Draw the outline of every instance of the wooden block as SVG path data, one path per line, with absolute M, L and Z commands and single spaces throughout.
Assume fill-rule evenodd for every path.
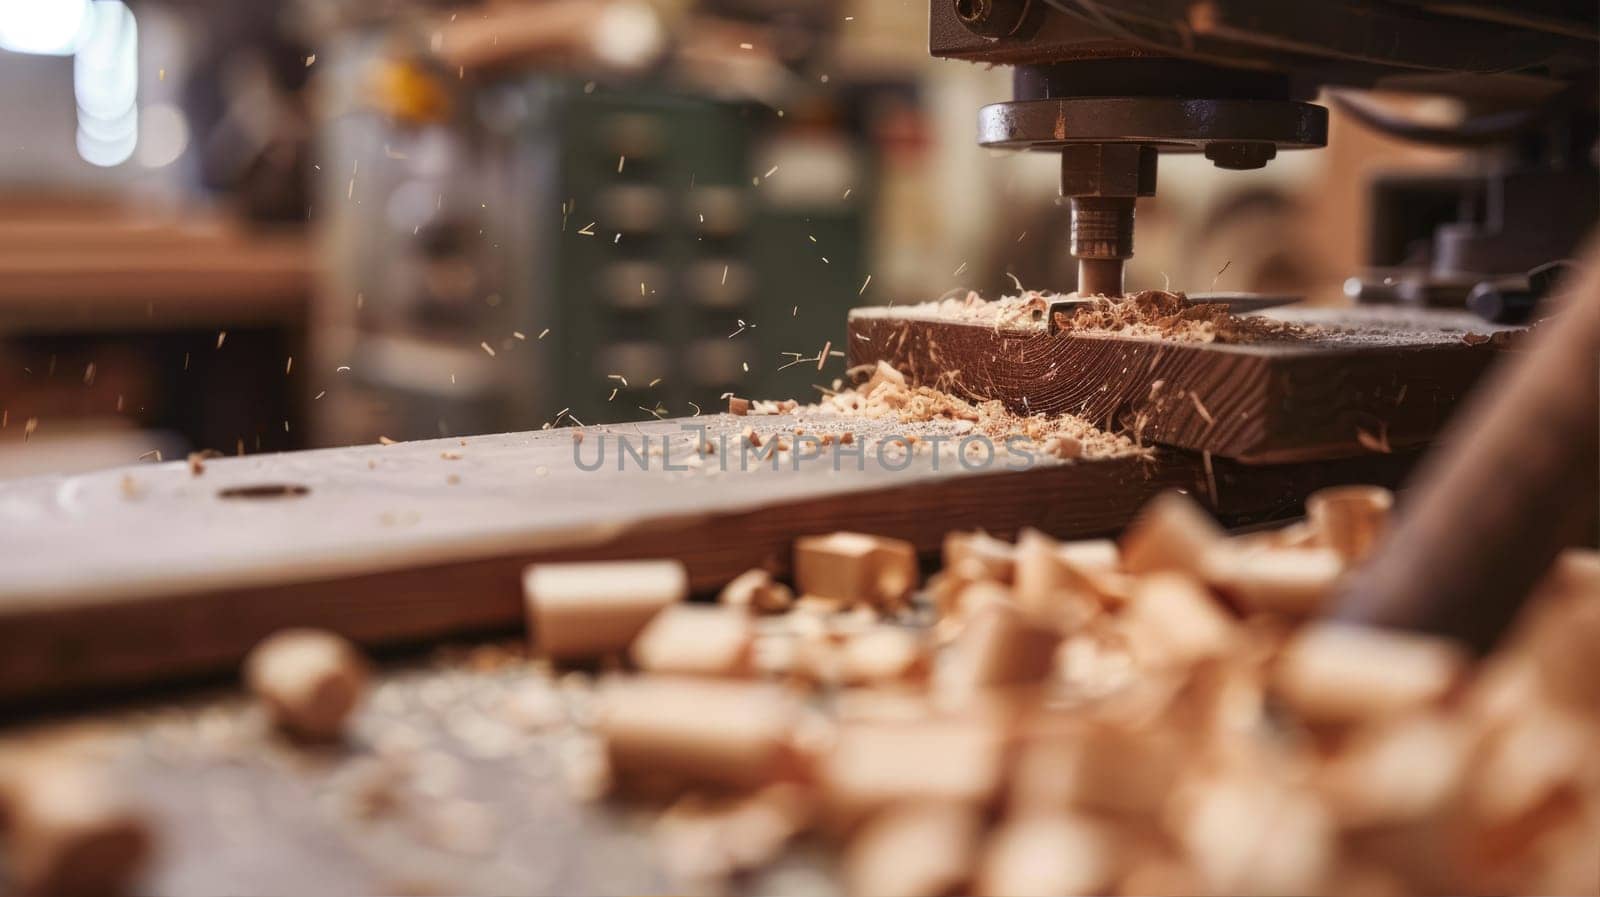
M 1441 715 L 1425 714 L 1377 723 L 1358 732 L 1340 748 L 1320 775 L 1320 788 L 1340 824 L 1347 827 L 1397 825 L 1421 821 L 1447 808 L 1457 797 L 1465 781 L 1474 739 L 1464 724 Z
M 846 893 L 859 897 L 933 897 L 964 892 L 965 884 L 970 878 L 982 822 L 977 812 L 968 806 L 936 803 L 916 803 L 891 809 L 867 823 L 851 841 L 844 855 L 842 872 Z
M 1494 326 L 1465 313 L 1362 308 L 1273 310 L 1268 317 L 1316 326 L 1344 327 L 1347 331 L 1242 343 L 1190 342 L 1047 331 L 1044 321 L 998 326 L 991 322 L 951 320 L 925 308 L 857 308 L 850 313 L 849 365 L 858 366 L 887 361 L 915 384 L 936 385 L 958 371 L 964 392 L 979 399 L 996 399 L 1020 414 L 1072 413 L 1099 424 L 1135 426 L 1144 440 L 1256 463 L 1348 456 L 1426 443 L 1434 438 L 1454 407 L 1499 355 L 1503 340 L 1464 340 L 1464 333 L 1512 335 L 1517 329 Z
M 929 647 L 920 631 L 902 626 L 868 620 L 859 625 L 841 626 L 836 623 L 806 623 L 801 631 L 767 637 L 782 640 L 782 646 L 770 646 L 763 671 L 792 677 L 812 685 L 843 686 L 871 684 L 886 685 L 922 680 L 926 677 L 931 660 Z
M 1255 633 L 1245 627 L 1238 627 L 1231 635 L 1229 653 L 1205 658 L 1189 667 L 1180 690 L 1162 716 L 1162 723 L 1177 727 L 1202 750 L 1214 750 L 1225 756 L 1237 754 L 1240 745 L 1260 745 L 1263 734 L 1275 730 L 1275 720 L 1269 713 L 1265 681 L 1265 647 L 1254 638 Z
M 986 579 L 1008 584 L 1012 582 L 1015 566 L 1015 546 L 981 531 L 965 532 L 953 531 L 945 536 L 942 550 L 943 566 L 948 570 L 952 570 L 971 580 Z
M 792 606 L 794 599 L 792 590 L 785 584 L 775 581 L 771 574 L 764 569 L 756 568 L 741 574 L 727 584 L 719 594 L 719 601 L 725 605 L 744 608 L 755 613 L 780 613 Z
M 992 897 L 1053 897 L 1057 895 L 1089 895 L 1106 893 L 1118 874 L 1116 847 L 1112 834 L 1104 825 L 1080 815 L 1058 814 L 1026 817 L 1010 821 L 993 830 L 985 842 L 979 862 L 975 893 Z
M 850 532 L 838 532 L 827 535 L 805 537 L 795 540 L 794 563 L 796 586 L 802 594 L 839 600 L 849 604 L 864 603 L 882 609 L 895 609 L 903 605 L 919 582 L 915 547 L 908 542 Z
M 931 600 L 935 611 L 936 619 L 942 624 L 948 621 L 959 612 L 961 594 L 965 589 L 974 584 L 985 580 L 970 578 L 947 568 L 930 576 L 925 586 L 925 591 Z M 989 581 L 1000 589 L 1005 590 L 1005 586 Z
M 1012 591 L 1000 583 L 985 580 L 964 584 L 956 593 L 954 604 L 949 613 L 964 619 L 974 616 L 987 607 L 998 604 L 1015 607 L 1015 603 Z
M 1471 772 L 1471 810 L 1476 817 L 1489 825 L 1506 825 L 1533 817 L 1562 794 L 1590 791 L 1600 779 L 1600 760 L 1596 751 L 1596 734 L 1593 724 L 1564 712 L 1535 704 L 1523 707 L 1517 717 L 1489 739 Z
M 0 815 L 11 887 L 18 893 L 58 897 L 99 897 L 132 892 L 151 856 L 155 842 L 151 821 L 128 797 L 104 767 L 80 758 L 40 757 L 16 758 L 0 758 Z
M 1121 616 L 1121 631 L 1127 635 L 1135 658 L 1148 668 L 1184 667 L 1210 657 L 1224 656 L 1236 645 L 1235 622 L 1221 607 L 1206 588 L 1193 579 L 1175 573 L 1158 573 L 1136 580 L 1131 598 Z
M 1307 517 L 1319 543 L 1336 551 L 1348 565 L 1363 560 L 1385 532 L 1395 497 L 1390 490 L 1377 486 L 1349 485 L 1319 490 L 1307 498 L 1306 505 Z
M 1171 820 L 1172 831 L 1213 894 L 1319 894 L 1338 852 L 1334 819 L 1312 793 L 1261 779 L 1197 779 L 1176 795 Z
M 274 722 L 285 731 L 307 740 L 333 740 L 342 736 L 346 720 L 364 698 L 368 674 L 366 662 L 352 644 L 336 634 L 317 630 L 293 629 L 277 632 L 252 650 L 243 667 L 247 687 L 263 702 Z
M 1072 568 L 1085 572 L 1111 572 L 1119 569 L 1121 564 L 1120 550 L 1116 542 L 1110 539 L 1084 539 L 1064 542 L 1059 549 L 1062 556 Z
M 1083 810 L 1131 816 L 1157 814 L 1170 796 L 1179 773 L 1192 760 L 1189 747 L 1171 732 L 1087 722 L 1064 731 L 1029 739 L 1021 749 L 1010 785 L 1008 806 L 1013 814 L 1050 813 Z
M 1522 716 L 1528 707 L 1545 704 L 1549 699 L 1534 659 L 1527 650 L 1516 648 L 1498 653 L 1483 660 L 1470 678 L 1461 701 L 1461 710 L 1481 731 L 1490 732 L 1500 729 Z
M 1061 631 L 1052 625 L 1040 622 L 1008 602 L 992 601 L 973 612 L 955 641 L 939 673 L 938 684 L 942 691 L 963 700 L 984 689 L 1036 684 L 1048 677 L 1054 668 L 1055 652 L 1062 639 Z
M 1203 564 L 1205 581 L 1247 610 L 1296 616 L 1311 616 L 1317 614 L 1328 599 L 1345 568 L 1343 560 L 1334 550 L 1326 548 L 1262 548 L 1223 542 L 1213 547 L 1205 556 Z
M 1069 621 L 1073 615 L 1072 599 L 1096 594 L 1096 577 L 1114 571 L 1118 562 L 1118 548 L 1109 540 L 1085 540 L 1063 544 L 1031 528 L 1026 528 L 1021 532 L 1015 551 L 1015 579 L 1014 590 L 1018 603 L 1025 608 L 1041 615 L 1061 618 L 1064 610 Z
M 1180 493 L 1172 492 L 1162 494 L 1146 504 L 1122 536 L 1120 543 L 1123 570 L 1136 574 L 1171 571 L 1202 577 L 1205 571 L 1205 557 L 1226 538 L 1217 523 L 1190 498 Z
M 926 677 L 930 664 L 929 649 L 920 633 L 906 627 L 881 623 L 863 632 L 848 636 L 838 650 L 838 680 L 846 685 L 885 684 L 919 680 Z
M 787 843 L 810 823 L 811 802 L 800 786 L 788 782 L 768 786 L 752 794 L 719 799 L 696 793 L 681 798 L 656 821 L 653 832 L 662 866 L 673 880 L 695 890 L 714 887 L 737 872 L 759 869 L 777 858 Z
M 625 782 L 628 778 L 664 778 L 682 783 L 751 788 L 795 777 L 799 765 L 789 741 L 800 716 L 800 708 L 792 694 L 781 687 L 767 684 L 660 676 L 640 676 L 608 680 L 600 689 L 595 730 L 602 736 L 613 772 Z
M 1542 683 L 1551 694 L 1573 708 L 1593 714 L 1600 714 L 1600 552 L 1568 550 L 1560 556 L 1536 591 L 1525 638 Z
M 1003 737 L 991 726 L 968 720 L 949 719 L 902 724 L 854 724 L 842 726 L 831 749 L 819 760 L 818 777 L 826 802 L 845 820 L 856 819 L 868 812 L 902 802 L 935 801 L 978 807 L 989 804 L 998 793 L 1003 781 Z
M 532 644 L 536 652 L 557 660 L 585 660 L 623 652 L 657 612 L 688 597 L 688 578 L 681 562 L 660 560 L 530 565 L 524 574 L 523 584 Z
M 751 655 L 755 629 L 748 614 L 737 608 L 676 604 L 663 609 L 651 619 L 633 642 L 630 652 L 634 664 L 643 671 L 655 673 L 712 676 L 738 676 L 751 672 Z
M 1271 673 L 1271 690 L 1290 710 L 1313 722 L 1344 723 L 1420 710 L 1443 699 L 1461 680 L 1467 669 L 1466 653 L 1455 643 L 1442 639 L 1333 622 L 1315 622 L 1304 627 L 1288 642 Z

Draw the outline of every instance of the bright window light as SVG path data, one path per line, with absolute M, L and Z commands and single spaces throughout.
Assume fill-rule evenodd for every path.
M 47 55 L 72 55 L 89 29 L 93 11 L 89 0 L 0 0 L 0 49 L 23 53 Z
M 132 13 L 123 3 L 116 0 L 102 0 L 94 4 L 93 26 L 77 50 L 74 62 L 74 90 L 80 114 L 96 118 L 117 119 L 135 104 L 138 84 L 137 53 L 137 29 Z
M 91 164 L 108 167 L 120 164 L 132 156 L 138 141 L 138 71 L 137 28 L 132 12 L 119 0 L 97 0 L 93 5 L 91 25 L 77 47 L 74 62 L 74 89 L 78 114 L 77 146 L 80 157 Z

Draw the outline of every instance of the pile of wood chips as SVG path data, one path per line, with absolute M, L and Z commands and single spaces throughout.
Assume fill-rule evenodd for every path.
M 802 406 L 795 402 L 750 401 L 737 398 L 730 400 L 730 413 L 737 415 L 770 415 L 799 413 L 822 418 L 889 420 L 908 425 L 951 420 L 957 424 L 957 435 L 976 434 L 986 436 L 997 445 L 1012 437 L 1023 437 L 1032 444 L 1028 451 L 1062 460 L 1150 456 L 1153 450 L 1122 434 L 1109 432 L 1080 417 L 1068 413 L 1023 415 L 1007 410 L 999 400 L 970 401 L 947 391 L 923 385 L 911 385 L 904 374 L 885 361 L 851 371 L 859 382 L 851 388 L 837 382 L 832 393 L 815 403 Z M 914 434 L 895 434 L 893 440 L 910 440 L 913 454 L 931 449 Z M 952 456 L 961 450 L 957 442 L 948 439 L 939 450 Z M 753 427 L 757 440 L 764 438 Z
M 1177 342 L 1249 343 L 1266 339 L 1284 340 L 1306 335 L 1307 327 L 1257 316 L 1232 314 L 1225 303 L 1192 302 L 1184 294 L 1158 290 L 1146 290 L 1119 297 L 1097 297 L 1089 304 L 1074 311 L 1062 324 L 1062 330 L 1085 335 L 1107 335 L 1159 339 Z
M 1305 521 L 1268 533 L 1229 537 L 1182 494 L 1155 499 L 1120 539 L 1063 543 L 1026 529 L 1014 544 L 973 532 L 947 536 L 941 572 L 922 584 L 916 551 L 903 541 L 849 532 L 804 537 L 794 544 L 793 587 L 755 569 L 725 585 L 716 604 L 690 603 L 687 571 L 673 560 L 534 565 L 524 579 L 533 664 L 512 656 L 504 721 L 530 731 L 563 730 L 562 770 L 574 796 L 652 808 L 661 868 L 685 891 L 737 891 L 797 848 L 835 860 L 842 889 L 859 895 L 1594 893 L 1600 867 L 1600 553 L 1569 550 L 1552 569 L 1495 655 L 1477 661 L 1446 640 L 1319 619 L 1334 583 L 1382 539 L 1392 496 L 1377 487 L 1338 487 L 1312 496 Z M 0 754 L 0 836 L 10 888 L 25 894 L 109 894 L 131 888 L 156 852 L 156 823 L 112 773 L 113 746 L 90 726 L 80 746 L 9 744 Z M 353 645 L 327 633 L 291 629 L 263 641 L 245 667 L 261 715 L 297 741 L 341 742 L 361 717 L 369 670 Z M 497 822 L 482 803 L 432 800 L 440 839 L 462 856 L 488 852 Z M 423 773 L 390 766 L 380 731 L 378 758 L 347 756 L 352 805 L 406 805 L 390 778 Z M 563 710 L 548 665 L 602 671 L 595 685 L 580 673 L 582 701 Z M 237 763 L 266 748 L 248 726 L 233 726 Z M 368 792 L 361 771 L 383 773 Z
M 1312 497 L 1305 522 L 1271 533 L 1228 538 L 1189 498 L 1172 493 L 1153 502 L 1120 541 L 1060 542 L 1026 529 L 1014 545 L 976 532 L 948 536 L 943 569 L 918 593 L 916 557 L 907 543 L 849 532 L 802 539 L 795 545 L 795 591 L 754 570 L 729 585 L 717 606 L 686 604 L 683 572 L 670 563 L 534 567 L 527 590 L 535 649 L 577 661 L 625 652 L 632 670 L 604 676 L 592 725 L 605 747 L 604 792 L 664 807 L 657 826 L 663 862 L 684 887 L 719 888 L 742 872 L 769 864 L 802 835 L 839 845 L 843 886 L 850 894 L 1219 894 L 1590 893 L 1600 878 L 1600 555 L 1571 551 L 1561 557 L 1500 651 L 1478 663 L 1448 640 L 1316 619 L 1335 581 L 1380 539 L 1391 499 L 1383 489 L 1343 486 Z M 602 639 L 584 621 L 600 606 L 620 609 Z

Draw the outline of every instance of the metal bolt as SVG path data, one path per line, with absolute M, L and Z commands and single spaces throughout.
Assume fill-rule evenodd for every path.
M 1273 143 L 1218 141 L 1207 144 L 1204 151 L 1206 158 L 1214 162 L 1216 167 L 1229 170 L 1250 170 L 1262 168 L 1276 156 L 1276 147 Z
M 1079 260 L 1078 291 L 1079 295 L 1097 295 L 1120 296 L 1123 292 L 1124 260 L 1133 256 L 1135 201 L 1133 197 L 1073 197 L 1071 201 L 1071 236 L 1070 253 Z

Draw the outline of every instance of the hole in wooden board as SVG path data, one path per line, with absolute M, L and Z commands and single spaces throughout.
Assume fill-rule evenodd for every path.
M 231 487 L 219 490 L 218 497 L 225 499 L 272 499 L 298 497 L 309 493 L 309 487 L 297 484 L 275 483 L 265 483 L 252 485 Z

